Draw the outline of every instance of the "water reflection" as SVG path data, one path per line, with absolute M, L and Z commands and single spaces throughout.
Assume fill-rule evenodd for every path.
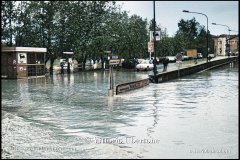
M 147 132 L 148 130 L 147 134 L 149 138 L 153 139 L 155 138 L 150 135 L 154 132 L 155 132 L 154 129 L 156 126 L 158 122 L 159 118 L 158 119 L 159 114 L 158 112 L 158 108 L 157 104 L 159 103 L 157 99 L 156 98 L 154 102 L 153 103 L 153 107 L 152 105 L 153 109 L 152 110 L 153 124 L 147 128 Z M 155 97 L 159 97 L 157 96 L 157 92 L 155 89 L 153 96 L 153 97 L 157 98 Z

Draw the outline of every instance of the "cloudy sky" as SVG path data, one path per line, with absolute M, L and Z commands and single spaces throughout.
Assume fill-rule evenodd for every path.
M 229 34 L 238 34 L 238 30 L 239 26 L 238 25 L 239 21 L 238 10 L 239 10 L 238 5 L 238 1 L 155 1 L 155 16 L 157 24 L 159 24 L 163 27 L 167 29 L 167 33 L 171 36 L 175 34 L 178 29 L 177 23 L 182 19 L 189 20 L 195 17 L 196 21 L 202 25 L 207 26 L 207 18 L 203 15 L 192 13 L 185 13 L 181 10 L 188 10 L 192 12 L 196 12 L 205 14 L 208 18 L 208 28 L 211 34 L 216 35 L 224 34 L 228 34 L 228 28 L 223 26 L 217 25 L 212 25 L 212 23 L 223 24 L 221 25 L 226 25 L 233 31 Z M 122 10 L 129 11 L 129 15 L 137 14 L 138 15 L 149 20 L 153 18 L 153 1 L 117 1 L 117 4 L 122 5 Z

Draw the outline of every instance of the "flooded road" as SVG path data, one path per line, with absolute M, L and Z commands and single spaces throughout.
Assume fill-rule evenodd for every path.
M 123 94 L 108 97 L 109 81 L 109 71 L 85 72 L 61 75 L 39 79 L 23 80 L 1 80 L 2 86 L 2 140 L 3 158 L 110 158 L 238 158 L 238 120 L 239 106 L 238 64 L 228 65 L 159 84 L 151 84 L 143 88 Z M 114 71 L 114 85 L 147 78 L 151 72 L 138 72 Z

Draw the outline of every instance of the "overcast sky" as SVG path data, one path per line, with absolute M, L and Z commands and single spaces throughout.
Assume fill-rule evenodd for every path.
M 178 29 L 178 22 L 182 19 L 189 20 L 195 17 L 196 21 L 203 25 L 207 28 L 207 18 L 203 15 L 198 14 L 194 13 L 185 13 L 181 10 L 188 10 L 192 12 L 196 12 L 205 14 L 208 18 L 208 28 L 211 34 L 216 35 L 224 34 L 228 34 L 228 28 L 223 26 L 217 25 L 212 25 L 213 22 L 219 24 L 226 25 L 233 31 L 229 34 L 238 34 L 238 28 L 239 18 L 238 14 L 239 6 L 238 1 L 155 1 L 155 16 L 157 24 L 159 24 L 163 27 L 167 29 L 167 33 L 171 36 L 175 34 Z M 118 4 L 122 5 L 122 10 L 129 11 L 129 15 L 137 14 L 145 19 L 146 17 L 148 21 L 153 18 L 153 1 L 117 1 L 117 5 Z

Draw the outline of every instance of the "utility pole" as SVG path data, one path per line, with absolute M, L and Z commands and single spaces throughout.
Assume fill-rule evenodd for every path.
M 153 40 L 154 54 L 154 66 L 153 70 L 154 74 L 154 79 L 155 83 L 157 83 L 157 79 L 156 75 L 157 73 L 156 60 L 156 50 L 155 43 L 156 39 L 155 34 L 156 30 L 155 21 L 155 1 L 153 1 L 153 29 L 154 29 L 153 33 L 154 31 L 153 36 L 154 39 Z

